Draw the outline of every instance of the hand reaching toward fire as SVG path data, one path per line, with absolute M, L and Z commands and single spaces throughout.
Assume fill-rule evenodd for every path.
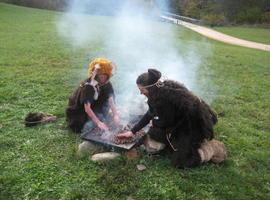
M 108 131 L 109 130 L 108 126 L 104 123 L 100 121 L 100 122 L 97 123 L 97 125 L 100 129 L 104 131 Z
M 134 137 L 134 135 L 131 131 L 128 131 L 121 133 L 117 135 L 117 138 L 121 140 L 122 139 L 128 139 Z

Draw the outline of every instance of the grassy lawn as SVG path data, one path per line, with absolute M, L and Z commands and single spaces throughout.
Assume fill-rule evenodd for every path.
M 223 33 L 236 37 L 243 39 L 261 43 L 270 44 L 270 28 L 265 28 L 247 27 L 215 27 L 214 29 Z
M 0 199 L 6 200 L 11 199 L 124 199 L 130 197 L 137 199 L 199 199 L 219 200 L 224 199 L 270 199 L 270 142 L 269 138 L 270 126 L 270 53 L 266 52 L 229 45 L 206 39 L 195 33 L 183 28 L 175 27 L 176 34 L 175 45 L 179 44 L 179 50 L 184 52 L 190 45 L 202 50 L 206 41 L 211 47 L 212 54 L 199 50 L 207 58 L 202 61 L 198 83 L 204 84 L 202 77 L 206 76 L 211 78 L 217 92 L 212 105 L 218 113 L 223 113 L 216 128 L 217 137 L 226 144 L 230 152 L 228 160 L 224 164 L 216 165 L 210 163 L 194 169 L 186 170 L 178 170 L 171 167 L 168 159 L 162 157 L 142 155 L 138 160 L 128 160 L 124 157 L 109 163 L 98 164 L 90 161 L 86 158 L 80 160 L 76 156 L 76 148 L 81 141 L 78 136 L 70 132 L 66 128 L 64 111 L 68 97 L 80 80 L 78 71 L 82 71 L 83 60 L 88 56 L 94 57 L 98 50 L 97 45 L 75 51 L 63 40 L 59 37 L 55 28 L 55 22 L 60 13 L 54 12 L 13 6 L 0 3 L 0 183 Z M 26 114 L 31 111 L 45 111 L 59 116 L 58 122 L 30 128 L 25 128 L 22 122 Z M 269 37 L 262 36 L 269 34 L 269 30 L 262 31 L 256 36 L 250 33 L 250 37 L 270 43 Z M 146 164 L 147 170 L 140 172 L 135 168 L 138 163 Z M 243 39 L 249 33 L 244 31 Z

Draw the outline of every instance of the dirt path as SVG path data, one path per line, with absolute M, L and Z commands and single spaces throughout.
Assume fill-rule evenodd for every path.
M 250 48 L 258 49 L 266 51 L 270 51 L 270 45 L 268 45 L 260 43 L 250 41 L 241 39 L 224 34 L 219 32 L 212 29 L 197 25 L 177 19 L 165 16 L 161 16 L 162 19 L 168 20 L 176 24 L 182 25 L 188 28 L 205 36 L 212 39 L 227 43 L 235 45 L 237 45 Z

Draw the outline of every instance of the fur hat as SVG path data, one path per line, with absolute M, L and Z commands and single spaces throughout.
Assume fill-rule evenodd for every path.
M 143 86 L 147 86 L 157 83 L 158 81 L 161 77 L 161 72 L 155 69 L 148 69 L 148 72 L 142 74 L 138 77 L 136 82 L 138 83 L 136 84 L 139 84 Z
M 113 72 L 115 68 L 115 64 L 109 60 L 104 58 L 97 58 L 90 62 L 88 69 L 88 77 L 91 77 L 94 72 L 97 74 L 104 74 L 108 75 L 109 79 L 113 74 Z M 95 71 L 96 69 L 96 73 Z

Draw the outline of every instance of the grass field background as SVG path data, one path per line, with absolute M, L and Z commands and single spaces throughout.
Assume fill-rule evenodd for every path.
M 126 199 L 130 197 L 137 199 L 212 199 L 270 199 L 270 142 L 269 138 L 270 126 L 270 92 L 270 56 L 268 52 L 228 45 L 203 38 L 199 35 L 181 27 L 175 27 L 176 34 L 175 44 L 187 44 L 179 49 L 185 53 L 185 48 L 191 45 L 199 49 L 204 47 L 205 40 L 211 45 L 211 55 L 207 53 L 200 67 L 201 77 L 205 76 L 210 77 L 217 91 L 215 99 L 211 104 L 218 113 L 222 113 L 218 124 L 215 128 L 218 138 L 225 143 L 230 153 L 227 161 L 221 165 L 207 164 L 194 169 L 184 170 L 178 170 L 171 167 L 168 159 L 161 157 L 142 155 L 139 159 L 130 161 L 123 157 L 107 164 L 99 164 L 91 162 L 87 158 L 79 160 L 76 156 L 76 148 L 80 141 L 78 137 L 66 129 L 64 111 L 68 97 L 80 80 L 81 76 L 83 61 L 90 51 L 93 58 L 100 49 L 93 45 L 87 49 L 79 49 L 75 51 L 69 44 L 58 36 L 55 26 L 55 22 L 61 13 L 14 6 L 0 3 L 0 160 L 0 199 L 114 199 Z M 59 117 L 58 122 L 26 129 L 22 122 L 25 115 L 31 111 L 46 111 Z M 147 171 L 140 172 L 135 168 L 138 163 L 146 165 Z M 200 51 L 203 56 L 205 51 Z M 203 80 L 198 79 L 198 83 Z
M 270 44 L 270 28 L 265 28 L 249 27 L 242 26 L 238 27 L 215 27 L 215 31 L 216 30 L 229 35 L 243 39 L 252 41 L 266 44 Z

